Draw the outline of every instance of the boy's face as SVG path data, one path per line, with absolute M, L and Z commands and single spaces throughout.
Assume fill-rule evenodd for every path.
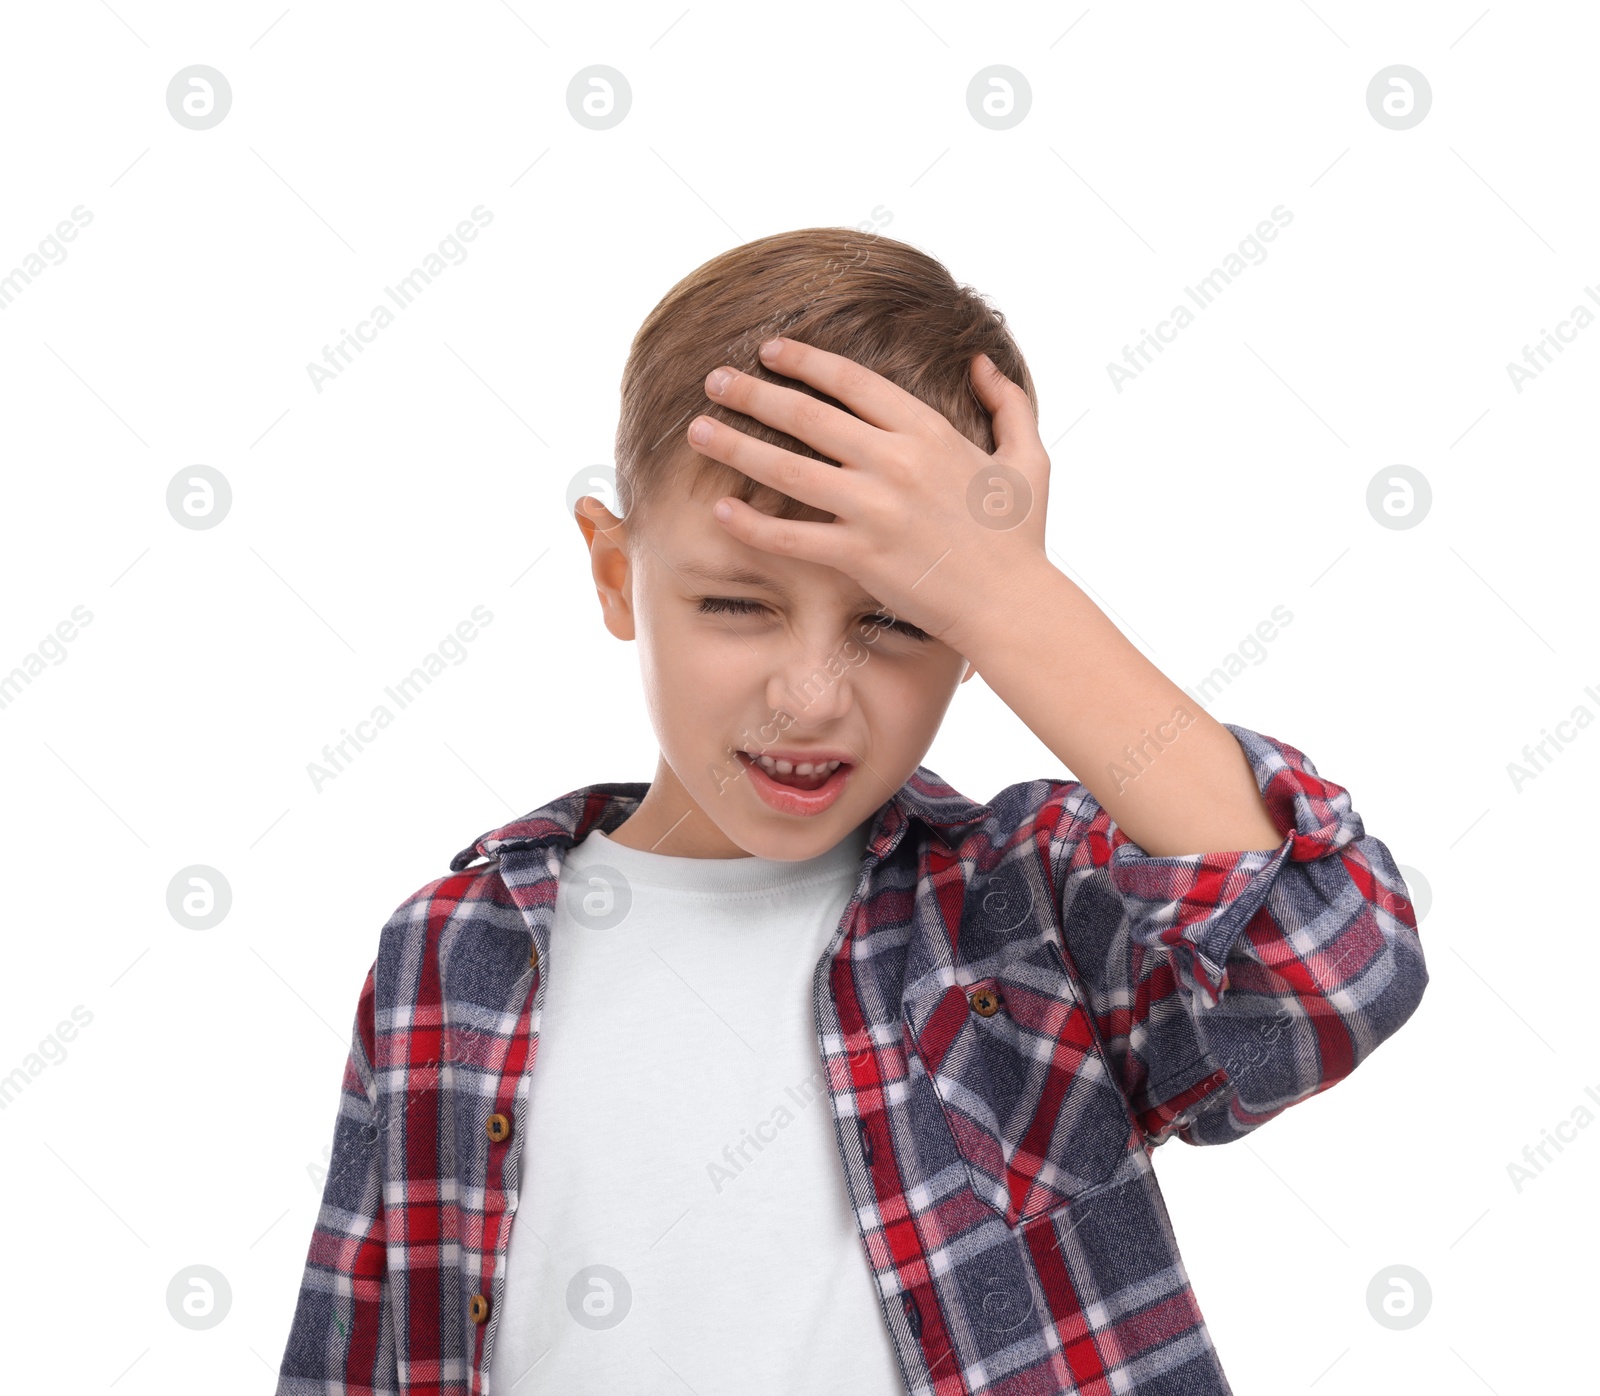
M 656 776 L 638 810 L 609 837 L 627 846 L 671 856 L 727 858 L 751 855 L 785 861 L 808 859 L 827 851 L 874 813 L 922 762 L 958 685 L 973 673 L 963 657 L 941 642 L 886 624 L 881 610 L 852 578 L 834 568 L 753 548 L 733 537 L 710 514 L 711 500 L 664 493 L 652 502 L 647 529 L 629 542 L 628 527 L 591 496 L 577 510 L 608 629 L 618 638 L 638 641 L 646 702 L 661 751 Z M 813 752 L 840 757 L 848 764 L 814 796 L 786 796 L 779 783 L 752 769 L 739 750 L 775 756 Z M 775 585 L 707 576 L 708 569 L 736 567 L 766 575 Z M 824 809 L 806 809 L 835 793 Z

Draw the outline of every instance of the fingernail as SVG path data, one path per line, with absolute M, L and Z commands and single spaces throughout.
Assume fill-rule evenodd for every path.
M 696 444 L 703 444 L 711 438 L 712 428 L 709 419 L 699 417 L 692 422 L 688 432 L 689 439 Z
M 722 392 L 731 381 L 733 375 L 727 369 L 719 368 L 709 373 L 706 383 L 708 392 L 714 395 Z
M 764 360 L 774 357 L 782 350 L 783 340 L 779 337 L 775 337 L 760 344 L 759 353 Z

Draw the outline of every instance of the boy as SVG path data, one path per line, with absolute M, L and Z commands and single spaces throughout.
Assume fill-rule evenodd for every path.
M 758 240 L 713 259 L 674 288 L 640 327 L 624 375 L 617 447 L 619 518 L 588 496 L 579 517 L 607 629 L 638 644 L 649 714 L 662 752 L 653 782 L 585 785 L 479 838 L 393 913 L 360 996 L 327 1182 L 277 1388 L 279 1395 L 642 1391 L 1207 1395 L 1230 1391 L 1183 1266 L 1149 1156 L 1164 1139 L 1226 1143 L 1346 1076 L 1413 1012 L 1427 981 L 1413 910 L 1395 863 L 1336 786 L 1289 744 L 1209 717 L 1135 650 L 1044 552 L 1048 473 L 1030 375 L 999 314 L 914 247 L 841 229 L 808 229 Z M 1080 780 L 1016 782 L 980 806 L 919 765 L 958 686 L 977 672 Z

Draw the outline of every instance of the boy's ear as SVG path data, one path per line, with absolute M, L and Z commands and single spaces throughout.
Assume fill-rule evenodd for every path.
M 627 549 L 626 523 L 611 513 L 606 506 L 593 496 L 582 496 L 575 505 L 575 517 L 590 554 L 591 571 L 602 606 L 604 624 L 618 639 L 631 640 L 636 637 L 631 602 L 630 556 Z

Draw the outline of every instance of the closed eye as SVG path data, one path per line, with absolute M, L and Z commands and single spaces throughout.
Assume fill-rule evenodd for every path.
M 767 609 L 763 604 L 747 598 L 704 597 L 699 599 L 698 610 L 702 614 L 728 613 L 733 614 L 756 614 Z M 888 617 L 877 612 L 864 618 L 864 623 L 881 628 L 894 630 L 910 638 L 925 641 L 930 638 L 926 632 L 904 620 L 890 621 Z

